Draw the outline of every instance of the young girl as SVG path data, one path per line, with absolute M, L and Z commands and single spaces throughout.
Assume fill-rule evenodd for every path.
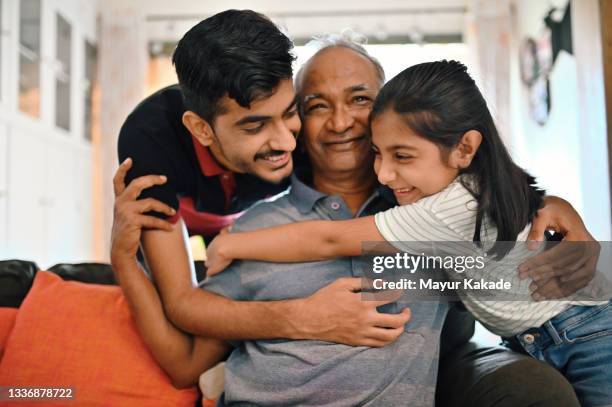
M 524 251 L 506 242 L 525 240 L 533 217 L 541 204 L 543 192 L 534 186 L 536 180 L 513 162 L 499 136 L 485 101 L 463 64 L 453 61 L 442 61 L 417 65 L 405 70 L 384 86 L 374 104 L 370 119 L 375 160 L 374 168 L 380 182 L 392 189 L 400 206 L 373 216 L 344 221 L 312 221 L 249 232 L 223 235 L 214 240 L 208 251 L 208 275 L 218 273 L 234 259 L 247 259 L 278 262 L 293 262 L 361 255 L 363 242 L 386 240 L 398 248 L 416 254 L 435 255 L 436 249 L 429 245 L 408 242 L 441 242 L 448 253 L 455 255 L 489 254 L 489 259 L 505 259 L 506 264 L 519 264 L 514 260 L 523 258 Z M 467 308 L 487 327 L 538 359 L 549 362 L 564 374 L 573 385 L 580 400 L 585 406 L 612 405 L 612 308 L 609 301 L 591 302 L 567 301 L 483 301 L 476 292 L 459 288 L 458 292 Z M 514 267 L 492 267 L 513 283 L 513 292 L 529 294 L 529 281 L 519 281 Z M 465 277 L 483 277 L 476 271 L 468 270 Z M 476 242 L 474 246 L 455 242 Z

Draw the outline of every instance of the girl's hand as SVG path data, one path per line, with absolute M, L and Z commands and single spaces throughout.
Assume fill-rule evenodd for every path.
M 210 245 L 207 247 L 206 252 L 207 259 L 205 263 L 207 270 L 207 276 L 212 276 L 221 272 L 230 265 L 233 259 L 227 256 L 224 249 L 228 247 L 230 234 L 223 233 L 214 238 Z

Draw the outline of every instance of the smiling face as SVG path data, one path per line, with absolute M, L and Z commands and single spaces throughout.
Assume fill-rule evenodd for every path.
M 303 85 L 302 90 L 304 111 L 302 141 L 310 158 L 315 175 L 324 173 L 328 176 L 338 173 L 351 173 L 357 169 L 370 166 L 372 157 L 371 146 L 369 137 L 368 116 L 371 110 L 373 101 L 381 86 L 376 69 L 371 61 L 354 51 L 344 47 L 332 47 L 319 52 L 309 62 L 303 73 Z
M 293 167 L 291 152 L 296 148 L 296 136 L 300 128 L 300 120 L 297 112 L 293 84 L 290 78 L 281 81 L 271 96 L 253 101 L 248 108 L 240 106 L 235 100 L 225 96 L 220 102 L 224 112 L 217 115 L 212 126 L 193 112 L 186 112 L 183 121 L 192 134 L 204 145 L 208 147 L 219 163 L 227 169 L 240 173 L 250 173 L 270 182 L 280 182 L 291 174 Z
M 426 196 L 440 192 L 456 178 L 459 172 L 453 152 L 443 150 L 436 144 L 418 135 L 402 120 L 401 116 L 391 110 L 386 110 L 372 121 L 372 140 L 375 157 L 374 168 L 380 182 L 392 189 L 397 200 L 400 205 L 411 204 Z

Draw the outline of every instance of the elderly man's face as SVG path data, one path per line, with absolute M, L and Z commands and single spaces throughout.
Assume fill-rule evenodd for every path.
M 374 100 L 381 86 L 375 66 L 368 59 L 356 52 L 344 47 L 334 47 L 322 51 L 313 57 L 303 74 L 304 113 L 302 142 L 308 153 L 314 171 L 322 171 L 326 173 L 353 171 L 358 168 L 372 165 L 372 152 L 369 135 L 368 118 Z

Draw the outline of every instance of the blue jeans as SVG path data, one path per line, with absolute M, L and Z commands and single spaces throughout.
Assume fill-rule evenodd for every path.
M 583 407 L 612 406 L 612 301 L 606 304 L 597 306 L 573 306 L 548 321 L 539 328 L 533 328 L 511 338 L 506 338 L 506 345 L 517 351 L 523 351 L 537 359 L 548 363 L 561 372 L 572 385 L 580 402 Z

